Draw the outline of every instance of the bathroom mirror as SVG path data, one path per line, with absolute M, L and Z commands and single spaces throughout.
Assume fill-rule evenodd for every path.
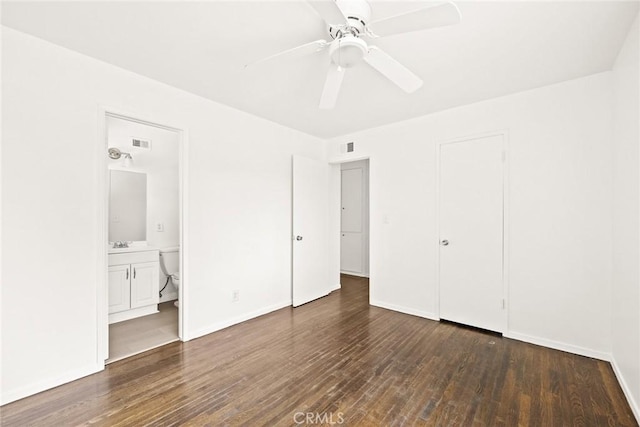
M 147 211 L 147 177 L 145 173 L 139 172 L 116 170 L 110 170 L 109 209 L 109 242 L 124 241 L 146 241 Z

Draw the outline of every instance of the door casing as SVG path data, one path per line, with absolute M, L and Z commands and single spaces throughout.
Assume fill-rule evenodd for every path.
M 107 153 L 108 147 L 107 117 L 112 117 L 172 131 L 178 133 L 179 195 L 179 223 L 180 249 L 179 270 L 181 274 L 181 285 L 178 292 L 180 303 L 178 321 L 178 336 L 181 341 L 189 341 L 188 318 L 186 314 L 189 306 L 188 299 L 188 284 L 189 278 L 188 254 L 189 250 L 188 239 L 188 225 L 185 220 L 188 216 L 188 129 L 183 126 L 174 126 L 143 118 L 140 114 L 130 112 L 107 106 L 99 106 L 98 110 L 96 156 L 97 184 L 96 199 L 97 213 L 96 218 L 98 234 L 98 246 L 96 250 L 96 287 L 97 291 L 96 300 L 97 363 L 103 370 L 108 356 L 109 328 L 108 319 L 108 226 L 109 181 Z

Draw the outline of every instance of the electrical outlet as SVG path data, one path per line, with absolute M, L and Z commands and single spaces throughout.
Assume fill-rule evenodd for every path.
M 156 231 L 159 232 L 164 232 L 164 224 L 162 223 L 157 223 L 156 226 Z
M 240 290 L 233 290 L 232 293 L 232 302 L 238 302 L 240 298 L 239 291 Z

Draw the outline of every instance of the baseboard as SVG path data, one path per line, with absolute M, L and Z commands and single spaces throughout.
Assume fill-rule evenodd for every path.
M 291 306 L 291 300 L 287 300 L 282 302 L 265 307 L 221 322 L 216 323 L 207 327 L 198 329 L 187 334 L 188 338 L 184 341 L 195 339 L 243 322 L 269 313 L 283 308 Z
M 338 290 L 342 289 L 341 288 L 341 284 L 339 283 L 333 287 L 330 291 L 331 292 Z
M 376 300 L 370 299 L 370 305 L 399 312 L 424 318 L 431 320 L 440 321 L 439 317 L 433 313 L 416 309 L 383 302 Z
M 532 336 L 512 331 L 509 331 L 503 334 L 504 337 L 521 341 L 554 349 L 587 357 L 593 358 L 609 362 L 611 357 L 609 353 L 595 350 L 542 338 Z
M 615 375 L 622 389 L 628 403 L 632 410 L 637 422 L 640 424 L 640 402 L 633 401 L 633 396 L 630 389 L 621 372 L 613 355 L 611 355 L 610 362 Z
M 75 369 L 64 374 L 30 384 L 11 391 L 7 391 L 3 390 L 0 399 L 0 405 L 4 405 L 36 394 L 59 386 L 79 379 L 98 372 L 104 369 L 104 365 L 92 364 L 80 369 Z

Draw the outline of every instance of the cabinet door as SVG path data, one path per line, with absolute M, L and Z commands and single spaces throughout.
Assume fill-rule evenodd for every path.
M 109 314 L 127 310 L 130 308 L 130 275 L 131 277 L 130 265 L 117 265 L 108 267 Z
M 148 262 L 146 263 L 137 263 L 131 265 L 132 272 L 131 281 L 131 308 L 136 308 L 156 304 L 159 302 L 159 262 Z

